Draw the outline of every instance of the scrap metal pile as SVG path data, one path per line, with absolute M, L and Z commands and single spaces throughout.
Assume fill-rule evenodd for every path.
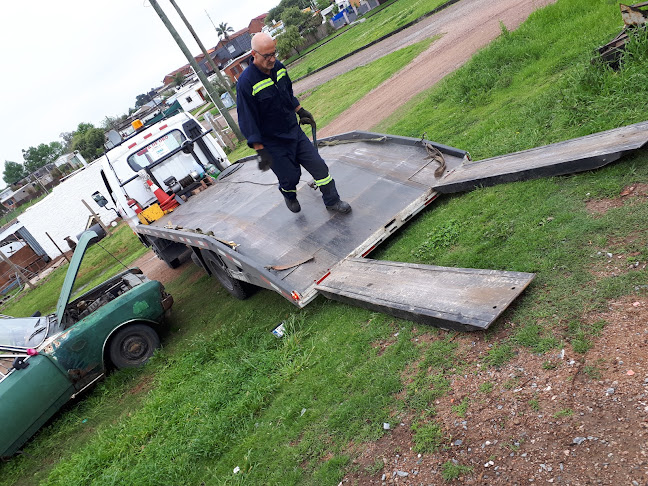
M 608 64 L 614 69 L 618 69 L 622 54 L 631 35 L 641 29 L 646 30 L 648 23 L 648 8 L 648 1 L 628 6 L 629 5 L 620 4 L 621 15 L 624 22 L 624 26 L 621 32 L 611 41 L 605 45 L 598 48 L 599 59 Z

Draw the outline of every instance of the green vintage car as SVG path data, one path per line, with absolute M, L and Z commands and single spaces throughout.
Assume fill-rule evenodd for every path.
M 130 269 L 119 274 L 70 302 L 70 297 L 80 264 L 88 245 L 98 237 L 96 233 L 88 231 L 81 235 L 67 273 L 60 295 L 55 314 L 37 317 L 15 318 L 4 316 L 0 319 L 0 457 L 12 455 L 69 400 L 104 376 L 108 369 L 140 366 L 148 360 L 159 345 L 157 330 L 174 301 L 161 284 L 144 276 L 139 269 Z

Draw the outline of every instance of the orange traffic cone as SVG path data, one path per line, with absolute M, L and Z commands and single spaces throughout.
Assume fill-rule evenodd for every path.
M 147 179 L 147 183 L 153 192 L 160 204 L 160 208 L 164 211 L 171 210 L 180 205 L 173 196 L 170 196 L 149 179 Z

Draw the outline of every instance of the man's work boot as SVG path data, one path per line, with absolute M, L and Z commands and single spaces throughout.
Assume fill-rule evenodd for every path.
M 301 208 L 299 201 L 295 198 L 296 199 L 292 199 L 284 198 L 288 209 L 294 213 L 296 213 L 300 212 Z
M 351 206 L 346 202 L 340 199 L 335 204 L 327 206 L 325 207 L 330 211 L 332 211 L 344 214 L 349 213 L 351 210 Z

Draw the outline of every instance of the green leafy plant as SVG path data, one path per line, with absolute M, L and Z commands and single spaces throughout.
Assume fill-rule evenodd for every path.
M 449 482 L 459 478 L 462 476 L 472 473 L 473 467 L 461 465 L 461 464 L 450 461 L 446 461 L 442 466 L 442 476 L 445 482 Z

